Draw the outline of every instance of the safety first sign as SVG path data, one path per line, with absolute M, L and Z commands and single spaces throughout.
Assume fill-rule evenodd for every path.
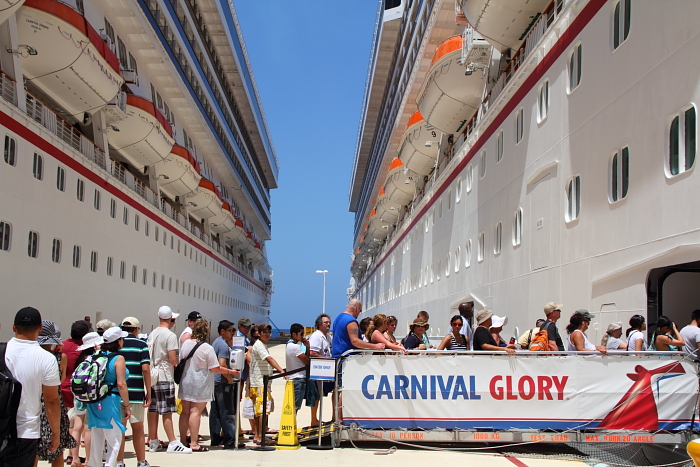
M 432 353 L 424 355 L 373 355 L 368 353 L 348 357 L 342 364 L 342 392 L 345 424 L 356 423 L 370 429 L 413 428 L 507 429 L 512 428 L 526 429 L 587 430 L 593 429 L 622 430 L 673 430 L 690 421 L 698 390 L 697 367 L 679 357 L 622 355 L 598 356 L 559 356 L 453 355 Z

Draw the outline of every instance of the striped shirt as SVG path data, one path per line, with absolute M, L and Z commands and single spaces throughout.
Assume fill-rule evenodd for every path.
M 124 357 L 129 373 L 127 384 L 129 395 L 129 402 L 132 404 L 142 403 L 145 398 L 145 392 L 143 378 L 142 364 L 150 364 L 149 352 L 147 343 L 137 338 L 130 333 L 124 340 L 124 344 L 119 353 Z

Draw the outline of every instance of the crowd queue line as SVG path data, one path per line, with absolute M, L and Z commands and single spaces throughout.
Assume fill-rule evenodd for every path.
M 61 341 L 61 332 L 53 322 L 42 319 L 39 311 L 28 306 L 16 312 L 13 327 L 16 336 L 7 343 L 2 361 L 8 373 L 23 385 L 16 420 L 16 438 L 0 445 L 0 466 L 31 467 L 39 460 L 50 462 L 55 467 L 68 464 L 72 467 L 123 467 L 126 424 L 131 423 L 137 467 L 147 467 L 146 446 L 151 453 L 163 449 L 175 455 L 209 451 L 209 447 L 235 448 L 237 426 L 235 418 L 239 394 L 243 395 L 241 414 L 250 420 L 253 442 L 259 445 L 264 434 L 262 424 L 263 376 L 285 371 L 267 350 L 272 328 L 268 323 L 255 325 L 246 317 L 236 323 L 224 319 L 217 325 L 217 336 L 210 345 L 209 323 L 197 310 L 187 314 L 187 327 L 178 338 L 172 331 L 179 315 L 164 305 L 158 311 L 159 326 L 144 340 L 139 338 L 140 322 L 136 317 L 125 317 L 118 326 L 105 318 L 92 327 L 89 318 L 72 323 L 69 339 Z M 352 349 L 391 350 L 405 353 L 409 350 L 447 350 L 504 351 L 514 355 L 519 348 L 552 351 L 677 351 L 682 350 L 696 359 L 700 341 L 700 309 L 691 312 L 691 323 L 678 332 L 676 325 L 664 316 L 658 318 L 655 331 L 647 344 L 645 318 L 638 314 L 632 317 L 624 341 L 620 324 L 611 324 L 598 347 L 589 341 L 585 334 L 594 315 L 583 309 L 573 312 L 566 328 L 566 347 L 557 328 L 563 306 L 552 301 L 544 306 L 545 318 L 537 321 L 535 327 L 507 342 L 500 336 L 508 318 L 495 315 L 489 310 L 474 311 L 473 301 L 459 304 L 459 313 L 450 319 L 451 331 L 434 347 L 428 338 L 429 314 L 422 310 L 410 326 L 410 333 L 398 342 L 394 335 L 398 319 L 380 314 L 357 321 L 362 309 L 362 302 L 354 298 L 332 324 L 331 316 L 322 313 L 315 321 L 315 332 L 307 338 L 301 323 L 292 324 L 285 354 L 286 372 L 309 366 L 310 357 L 337 358 Z M 298 372 L 288 377 L 293 381 L 297 412 L 305 401 L 311 412 L 312 425 L 319 424 L 318 400 L 334 392 L 334 382 L 323 382 L 320 395 L 315 384 L 307 384 L 307 373 Z M 87 363 L 102 362 L 106 392 L 95 402 L 84 402 L 85 394 L 76 392 Z M 230 367 L 233 338 L 239 332 L 245 343 L 245 366 L 240 371 Z M 209 403 L 210 447 L 199 444 L 200 419 Z M 172 414 L 179 411 L 176 399 L 180 399 L 179 438 L 175 436 Z M 167 441 L 161 441 L 157 435 L 160 416 Z M 272 396 L 268 387 L 267 414 L 272 410 Z M 80 456 L 80 445 L 85 445 L 85 457 Z M 475 327 L 468 326 L 474 317 Z

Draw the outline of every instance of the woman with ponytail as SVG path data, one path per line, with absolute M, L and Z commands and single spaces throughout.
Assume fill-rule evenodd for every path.
M 369 342 L 374 344 L 381 343 L 385 344 L 385 348 L 406 353 L 406 349 L 400 344 L 390 342 L 385 336 L 384 332 L 388 329 L 388 320 L 385 314 L 378 314 L 373 317 L 367 329 L 367 335 Z
M 627 351 L 643 351 L 647 349 L 647 343 L 643 331 L 647 330 L 647 326 L 644 317 L 640 315 L 635 315 L 631 317 L 629 322 L 630 326 L 626 332 L 627 338 Z

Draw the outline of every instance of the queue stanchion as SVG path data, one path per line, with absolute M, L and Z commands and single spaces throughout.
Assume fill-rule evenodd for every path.
M 311 358 L 309 365 L 309 381 L 315 381 L 317 385 L 320 400 L 319 404 L 318 421 L 318 441 L 317 445 L 308 445 L 306 449 L 317 450 L 329 450 L 333 449 L 333 445 L 322 445 L 323 431 L 323 381 L 335 380 L 335 360 L 322 358 Z
M 260 445 L 254 447 L 250 449 L 260 451 L 275 451 L 275 448 L 271 446 L 266 446 L 267 434 L 267 403 L 268 385 L 270 377 L 266 375 L 263 375 L 263 390 L 262 413 L 262 417 L 261 436 Z

